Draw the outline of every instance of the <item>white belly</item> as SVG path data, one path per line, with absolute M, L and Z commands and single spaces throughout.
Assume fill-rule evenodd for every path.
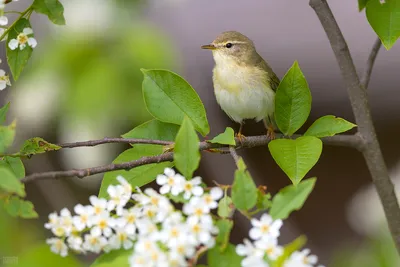
M 274 110 L 274 102 L 275 92 L 270 88 L 266 86 L 266 82 L 254 77 L 250 78 L 238 69 L 226 75 L 222 72 L 218 71 L 218 78 L 216 78 L 216 70 L 214 70 L 214 90 L 217 101 L 226 114 L 233 120 L 239 123 L 246 119 L 253 119 L 259 121 L 268 116 L 273 116 Z

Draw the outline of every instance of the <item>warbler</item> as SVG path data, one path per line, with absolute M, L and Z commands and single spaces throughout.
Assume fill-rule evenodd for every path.
M 208 49 L 212 51 L 215 64 L 213 71 L 213 79 L 214 91 L 217 102 L 225 113 L 234 121 L 240 124 L 239 131 L 236 136 L 242 141 L 245 137 L 242 133 L 244 120 L 249 119 L 254 119 L 258 122 L 262 120 L 267 130 L 267 136 L 272 139 L 275 138 L 274 131 L 276 127 L 274 120 L 274 108 L 275 93 L 280 81 L 269 65 L 257 52 L 253 41 L 244 35 L 236 31 L 229 31 L 219 34 L 211 44 L 201 46 L 202 49 Z

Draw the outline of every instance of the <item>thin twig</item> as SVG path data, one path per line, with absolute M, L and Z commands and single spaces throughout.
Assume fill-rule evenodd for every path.
M 77 169 L 64 171 L 60 171 L 36 173 L 27 176 L 20 180 L 24 183 L 38 180 L 59 178 L 66 177 L 76 177 L 81 178 L 100 173 L 124 169 L 129 170 L 136 167 L 149 164 L 169 161 L 173 160 L 173 152 L 169 152 L 160 155 L 148 157 L 143 157 L 137 160 L 118 164 L 113 164 L 83 169 Z M 339 146 L 348 146 L 356 148 L 360 148 L 362 141 L 358 135 L 339 135 L 335 136 L 323 138 L 321 139 L 325 144 Z M 249 148 L 266 145 L 269 143 L 270 139 L 265 135 L 259 136 L 251 136 L 247 137 L 243 140 L 235 139 L 237 144 L 236 148 Z M 228 147 L 224 145 L 208 143 L 209 142 L 205 142 L 200 142 L 199 147 L 200 151 L 216 148 Z M 282 134 L 276 134 L 276 138 L 283 138 Z M 100 144 L 99 140 L 94 140 L 93 143 Z M 86 145 L 92 141 L 80 142 Z M 136 140 L 144 140 L 142 139 L 130 139 L 131 142 Z M 295 135 L 292 137 L 298 137 L 301 135 Z
M 372 119 L 366 91 L 366 87 L 363 86 L 360 81 L 347 45 L 342 33 L 338 25 L 326 0 L 310 0 L 309 4 L 315 11 L 327 35 L 333 51 L 340 68 L 343 79 L 344 79 L 348 94 L 361 138 L 364 142 L 362 151 L 374 184 L 376 188 L 382 204 L 392 237 L 394 241 L 399 254 L 400 254 L 400 209 L 395 192 L 393 184 L 390 179 L 386 165 L 377 139 L 375 130 Z
M 231 155 L 234 160 L 236 165 L 238 166 L 238 162 L 240 158 L 237 153 L 236 150 L 236 148 L 234 146 L 230 146 L 229 149 Z
M 373 67 L 377 56 L 382 44 L 381 40 L 378 38 L 377 38 L 372 48 L 366 64 L 366 67 L 363 75 L 361 79 L 361 83 L 364 87 L 366 90 L 368 87 L 369 83 Z
M 141 144 L 149 144 L 164 145 L 168 145 L 173 144 L 173 142 L 160 140 L 142 139 L 120 138 L 109 138 L 108 137 L 101 139 L 97 140 L 93 140 L 78 142 L 60 144 L 59 146 L 63 148 L 68 148 L 85 147 L 89 147 L 110 143 L 120 143 Z

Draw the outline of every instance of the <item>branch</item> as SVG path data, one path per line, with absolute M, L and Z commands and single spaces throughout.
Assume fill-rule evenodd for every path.
M 231 155 L 235 162 L 236 166 L 238 166 L 238 162 L 240 158 L 237 153 L 236 150 L 236 148 L 232 146 L 230 146 L 229 149 Z
M 360 135 L 364 143 L 362 151 L 374 184 L 376 188 L 382 204 L 392 237 L 400 255 L 400 208 L 396 196 L 393 184 L 390 179 L 384 159 L 376 135 L 371 115 L 366 92 L 366 88 L 361 83 L 358 76 L 346 42 L 338 25 L 326 0 L 310 0 L 309 4 L 315 11 L 327 35 L 333 51 L 341 71 L 347 90 Z
M 361 80 L 361 83 L 365 89 L 367 89 L 369 84 L 370 79 L 373 67 L 377 56 L 382 44 L 381 40 L 378 38 L 377 38 L 372 48 L 369 56 L 367 62 L 365 70 Z
M 110 143 L 120 143 L 139 144 L 148 144 L 165 145 L 169 145 L 173 143 L 174 142 L 159 140 L 141 139 L 119 138 L 107 138 L 107 137 L 102 139 L 78 142 L 68 143 L 58 145 L 63 148 L 68 148 L 85 147 L 89 147 Z
M 143 157 L 137 160 L 118 164 L 112 164 L 90 168 L 61 171 L 35 173 L 27 176 L 20 180 L 23 183 L 46 179 L 52 179 L 66 177 L 75 177 L 82 178 L 96 174 L 123 169 L 128 170 L 140 166 L 154 163 L 158 163 L 173 160 L 173 152 L 169 152 L 160 155 L 148 157 Z M 325 144 L 330 145 L 352 147 L 359 149 L 361 148 L 362 140 L 358 135 L 336 135 L 338 136 L 326 137 L 321 139 Z M 241 141 L 236 138 L 235 140 L 238 145 L 234 148 L 249 148 L 267 145 L 270 141 L 265 134 L 260 136 L 250 136 Z M 65 147 L 72 147 L 87 146 L 88 144 L 97 145 L 107 143 L 104 138 L 100 140 L 96 140 L 66 144 Z M 216 148 L 229 147 L 227 146 L 218 144 L 214 144 L 203 141 L 199 145 L 199 150 L 202 151 Z M 150 144 L 155 144 L 151 141 L 161 142 L 165 141 L 138 139 L 126 139 L 131 143 L 146 142 Z M 112 140 L 117 142 L 127 143 L 121 138 L 110 138 L 106 140 Z M 276 134 L 277 138 L 282 138 L 283 134 Z M 292 137 L 298 137 L 301 135 L 295 135 Z

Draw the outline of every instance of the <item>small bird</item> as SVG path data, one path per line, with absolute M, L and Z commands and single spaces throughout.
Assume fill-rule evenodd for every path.
M 242 132 L 244 120 L 249 119 L 254 119 L 258 122 L 262 119 L 267 130 L 267 136 L 272 139 L 275 138 L 274 131 L 276 128 L 274 120 L 274 106 L 275 92 L 279 84 L 279 79 L 268 64 L 257 52 L 253 42 L 247 36 L 235 31 L 222 32 L 211 44 L 201 46 L 202 49 L 207 49 L 212 50 L 215 66 L 213 70 L 213 79 L 214 91 L 217 102 L 225 113 L 234 121 L 240 124 L 240 128 L 237 137 L 242 141 L 245 137 Z

